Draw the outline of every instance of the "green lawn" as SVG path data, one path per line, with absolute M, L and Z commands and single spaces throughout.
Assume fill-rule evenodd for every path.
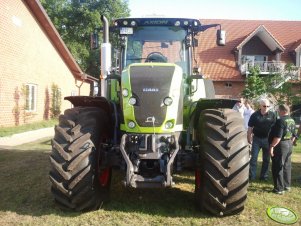
M 50 127 L 52 127 L 57 124 L 58 124 L 58 120 L 56 119 L 52 119 L 50 120 L 46 120 L 38 122 L 27 124 L 22 125 L 18 126 L 10 127 L 0 127 L 0 137 L 10 136 L 17 133 L 20 133 L 33 130 Z
M 194 205 L 194 177 L 191 171 L 180 175 L 175 175 L 176 187 L 169 189 L 148 189 L 144 190 L 126 189 L 121 184 L 122 176 L 118 171 L 114 171 L 111 193 L 111 201 L 104 205 L 103 209 L 96 211 L 83 213 L 65 212 L 60 210 L 54 203 L 50 191 L 50 183 L 48 177 L 49 167 L 50 141 L 48 139 L 16 147 L 12 149 L 0 149 L 0 225 L 71 225 L 187 225 L 280 225 L 270 219 L 266 214 L 266 208 L 273 206 L 282 206 L 290 208 L 301 217 L 301 184 L 299 180 L 301 169 L 301 143 L 296 147 L 293 156 L 292 191 L 282 196 L 271 193 L 272 181 L 263 183 L 255 180 L 249 187 L 248 197 L 244 211 L 239 215 L 220 218 L 199 212 Z M 299 225 L 300 221 L 295 224 Z

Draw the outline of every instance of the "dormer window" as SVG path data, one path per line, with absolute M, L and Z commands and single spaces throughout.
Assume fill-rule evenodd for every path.
M 263 25 L 261 25 L 251 33 L 237 46 L 235 51 L 237 54 L 237 64 L 242 74 L 247 75 L 249 74 L 251 68 L 257 66 L 260 70 L 260 74 L 264 74 L 277 73 L 284 67 L 284 63 L 280 61 L 281 55 L 285 49 Z

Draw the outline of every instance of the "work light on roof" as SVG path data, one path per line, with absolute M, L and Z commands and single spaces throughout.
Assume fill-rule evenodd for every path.
M 123 23 L 123 25 L 126 25 L 124 26 L 128 25 L 128 21 L 124 20 Z
M 186 27 L 189 23 L 188 21 L 184 21 L 183 23 Z
M 131 26 L 136 26 L 136 21 L 131 21 Z
M 180 21 L 176 21 L 174 25 L 176 26 L 180 26 Z

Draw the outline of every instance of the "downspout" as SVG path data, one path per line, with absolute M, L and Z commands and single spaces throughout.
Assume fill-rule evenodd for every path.
M 101 18 L 101 20 L 103 24 L 103 42 L 101 45 L 101 73 L 100 77 L 101 89 L 101 96 L 106 97 L 108 96 L 108 91 L 107 80 L 106 80 L 111 70 L 111 45 L 109 42 L 109 26 L 108 21 L 106 17 L 102 15 Z
M 77 85 L 77 82 L 76 83 L 75 85 L 78 88 L 78 96 L 80 96 L 80 91 L 82 86 L 84 82 L 84 80 L 82 80 L 80 85 Z M 77 80 L 76 80 L 77 81 Z
M 75 85 L 78 89 L 78 94 L 80 97 L 80 91 L 83 84 L 87 78 L 87 75 L 83 73 L 80 75 L 80 76 L 82 80 L 81 79 L 81 84 L 79 85 L 77 85 L 77 81 L 79 80 L 75 80 Z

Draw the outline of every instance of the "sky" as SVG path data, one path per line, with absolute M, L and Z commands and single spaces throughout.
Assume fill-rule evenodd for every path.
M 278 20 L 301 21 L 301 0 L 128 0 L 130 11 L 131 9 L 131 17 L 163 16 L 166 17 L 181 17 L 201 19 L 230 19 L 253 20 Z

